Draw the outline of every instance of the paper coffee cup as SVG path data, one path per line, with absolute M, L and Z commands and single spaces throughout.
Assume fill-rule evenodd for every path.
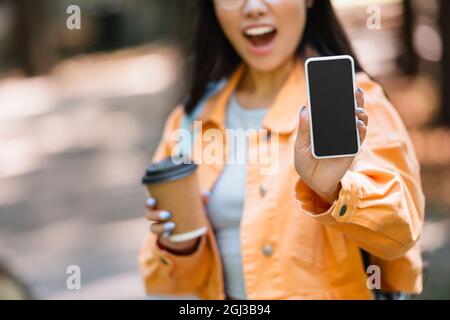
M 171 242 L 180 242 L 196 238 L 206 233 L 207 229 L 207 219 L 197 178 L 197 165 L 193 163 L 182 163 L 178 164 L 180 159 L 167 158 L 159 162 L 149 165 L 143 178 L 142 182 L 146 187 L 149 196 L 156 199 L 157 207 L 168 211 L 172 213 L 171 220 L 175 222 L 176 226 L 169 238 Z

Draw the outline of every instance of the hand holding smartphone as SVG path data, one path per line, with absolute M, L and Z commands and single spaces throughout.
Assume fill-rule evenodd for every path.
M 360 144 L 366 139 L 369 117 L 364 108 L 364 95 L 362 91 L 356 90 L 353 59 L 348 56 L 336 56 L 332 57 L 313 58 L 306 61 L 305 65 L 308 91 L 309 108 L 303 107 L 299 115 L 299 125 L 297 137 L 294 148 L 294 162 L 295 168 L 302 182 L 328 203 L 333 203 L 338 197 L 342 187 L 341 183 L 342 179 L 350 168 L 356 155 L 360 149 Z
M 355 98 L 356 87 L 355 82 L 354 62 L 351 56 L 343 55 L 345 56 L 338 56 L 311 58 L 307 60 L 305 64 L 308 98 L 310 109 L 311 147 L 312 153 L 315 158 L 330 158 L 354 156 L 359 152 L 360 139 L 356 124 L 355 111 L 357 104 Z

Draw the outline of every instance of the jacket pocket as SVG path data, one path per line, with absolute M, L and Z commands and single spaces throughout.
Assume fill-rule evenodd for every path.
M 325 267 L 325 236 L 323 228 L 321 224 L 310 218 L 297 213 L 292 215 L 291 222 L 288 226 L 288 239 L 291 249 L 289 254 L 293 260 L 306 267 L 321 268 Z
M 336 266 L 336 264 L 342 262 L 347 256 L 346 240 L 344 235 L 340 232 L 324 226 L 318 222 L 306 216 L 298 215 L 294 214 L 288 230 L 289 240 L 292 249 L 290 254 L 293 260 L 302 265 L 320 269 Z

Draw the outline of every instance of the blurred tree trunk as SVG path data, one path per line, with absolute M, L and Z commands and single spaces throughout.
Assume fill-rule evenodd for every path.
M 55 60 L 55 51 L 51 50 L 50 37 L 48 25 L 49 18 L 47 9 L 48 1 L 18 0 L 10 0 L 14 16 L 14 37 L 15 41 L 14 48 L 20 66 L 27 75 L 32 76 L 46 73 L 50 70 L 52 65 Z
M 414 47 L 413 36 L 416 15 L 415 14 L 413 5 L 411 0 L 402 0 L 403 16 L 403 22 L 401 34 L 402 40 L 402 53 L 398 62 L 400 69 L 407 75 L 412 76 L 418 73 L 418 69 L 419 59 Z
M 440 0 L 440 18 L 439 20 L 443 45 L 442 68 L 442 98 L 441 123 L 447 126 L 450 126 L 450 0 Z

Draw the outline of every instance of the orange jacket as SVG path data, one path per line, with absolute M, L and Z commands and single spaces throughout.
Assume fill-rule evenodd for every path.
M 248 164 L 247 189 L 241 225 L 241 247 L 246 291 L 249 299 L 372 299 L 367 283 L 368 274 L 364 270 L 360 252 L 360 247 L 372 254 L 372 263 L 381 267 L 382 289 L 418 294 L 422 289 L 422 263 L 418 241 L 424 220 L 424 196 L 421 188 L 420 168 L 407 132 L 400 118 L 385 96 L 381 87 L 362 72 L 357 75 L 357 84 L 365 92 L 365 107 L 370 119 L 366 139 L 351 168 L 341 181 L 342 187 L 338 200 L 331 206 L 326 204 L 299 179 L 293 164 L 293 154 L 297 128 L 299 107 L 306 104 L 306 89 L 303 63 L 299 59 L 263 121 L 263 128 L 279 134 L 279 169 L 273 175 L 261 175 L 259 164 Z M 139 254 L 139 262 L 147 293 L 159 295 L 196 295 L 204 299 L 225 299 L 221 260 L 213 231 L 210 225 L 207 235 L 202 237 L 198 250 L 190 256 L 177 256 L 157 247 L 155 235 L 149 234 Z M 225 114 L 227 103 L 241 76 L 243 67 L 236 70 L 224 88 L 209 99 L 199 119 L 203 121 L 203 130 L 209 128 L 224 130 Z M 165 126 L 163 136 L 153 160 L 157 161 L 170 155 L 175 145 L 169 135 L 180 126 L 184 115 L 182 107 L 178 107 L 170 116 Z M 221 173 L 224 164 L 200 164 L 198 170 L 201 189 L 210 191 Z M 259 151 L 249 149 L 249 153 Z

